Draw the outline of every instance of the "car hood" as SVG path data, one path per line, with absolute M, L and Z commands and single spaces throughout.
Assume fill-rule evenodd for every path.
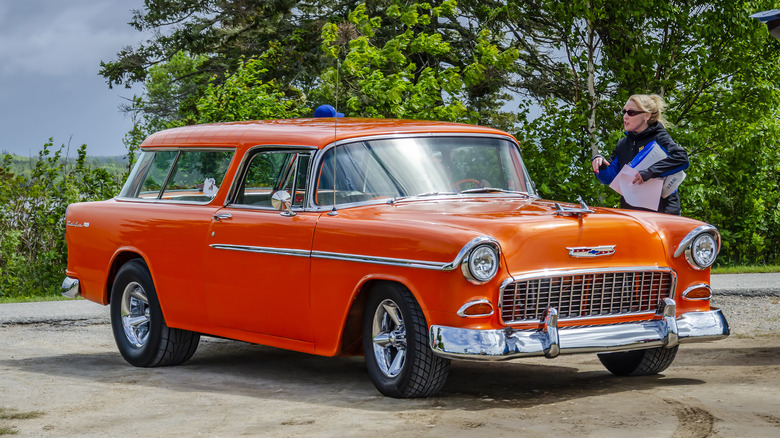
M 403 258 L 424 256 L 431 260 L 452 261 L 452 256 L 468 241 L 479 236 L 490 236 L 499 242 L 509 272 L 525 272 L 549 269 L 583 269 L 606 266 L 615 267 L 656 266 L 671 257 L 671 245 L 702 222 L 670 215 L 603 208 L 592 208 L 593 213 L 561 215 L 557 203 L 533 198 L 501 197 L 473 197 L 410 201 L 341 210 L 342 219 L 370 220 L 374 224 L 382 223 L 382 230 L 372 233 L 375 238 L 383 234 L 393 242 L 382 246 L 382 255 Z M 563 208 L 580 208 L 576 205 L 562 203 Z

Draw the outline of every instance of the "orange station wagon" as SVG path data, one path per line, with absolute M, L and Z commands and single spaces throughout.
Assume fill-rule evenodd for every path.
M 710 269 L 720 247 L 720 236 L 715 227 L 692 219 L 655 213 L 591 207 L 540 199 L 524 166 L 517 141 L 508 133 L 484 127 L 427 121 L 327 118 L 226 123 L 183 127 L 155 133 L 143 142 L 140 157 L 119 195 L 111 200 L 71 204 L 67 211 L 68 266 L 62 294 L 109 305 L 115 341 L 122 356 L 133 366 L 147 367 L 182 364 L 194 355 L 201 335 L 222 337 L 325 356 L 364 355 L 370 378 L 381 393 L 394 397 L 426 397 L 443 387 L 452 359 L 497 360 L 576 353 L 596 353 L 608 371 L 618 375 L 658 374 L 671 364 L 681 343 L 714 340 L 729 336 L 729 327 L 721 311 L 710 306 Z

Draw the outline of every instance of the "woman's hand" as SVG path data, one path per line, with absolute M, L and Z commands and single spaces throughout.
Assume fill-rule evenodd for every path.
M 609 166 L 610 163 L 605 159 L 601 156 L 596 156 L 592 161 L 592 165 L 593 171 L 597 174 L 598 174 L 601 167 L 603 165 Z

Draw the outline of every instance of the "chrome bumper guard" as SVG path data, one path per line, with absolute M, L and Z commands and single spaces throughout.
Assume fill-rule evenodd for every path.
M 70 277 L 66 277 L 63 282 L 61 287 L 62 295 L 68 298 L 77 298 L 80 294 L 79 283 L 78 279 Z
M 656 314 L 658 319 L 620 324 L 558 328 L 558 311 L 554 308 L 549 308 L 541 322 L 543 327 L 538 330 L 517 330 L 510 328 L 495 330 L 478 330 L 432 325 L 429 331 L 430 346 L 435 354 L 452 359 L 501 360 L 525 357 L 542 356 L 553 358 L 560 354 L 595 353 L 663 347 L 671 348 L 681 343 L 710 341 L 727 337 L 730 332 L 727 321 L 719 308 L 704 312 L 689 312 L 675 318 L 676 304 L 673 299 L 667 298 L 660 302 Z

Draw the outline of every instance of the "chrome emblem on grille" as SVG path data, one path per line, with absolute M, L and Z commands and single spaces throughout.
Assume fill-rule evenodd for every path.
M 590 247 L 566 247 L 569 251 L 569 256 L 574 257 L 593 257 L 606 256 L 614 254 L 616 245 L 602 245 L 604 246 Z

